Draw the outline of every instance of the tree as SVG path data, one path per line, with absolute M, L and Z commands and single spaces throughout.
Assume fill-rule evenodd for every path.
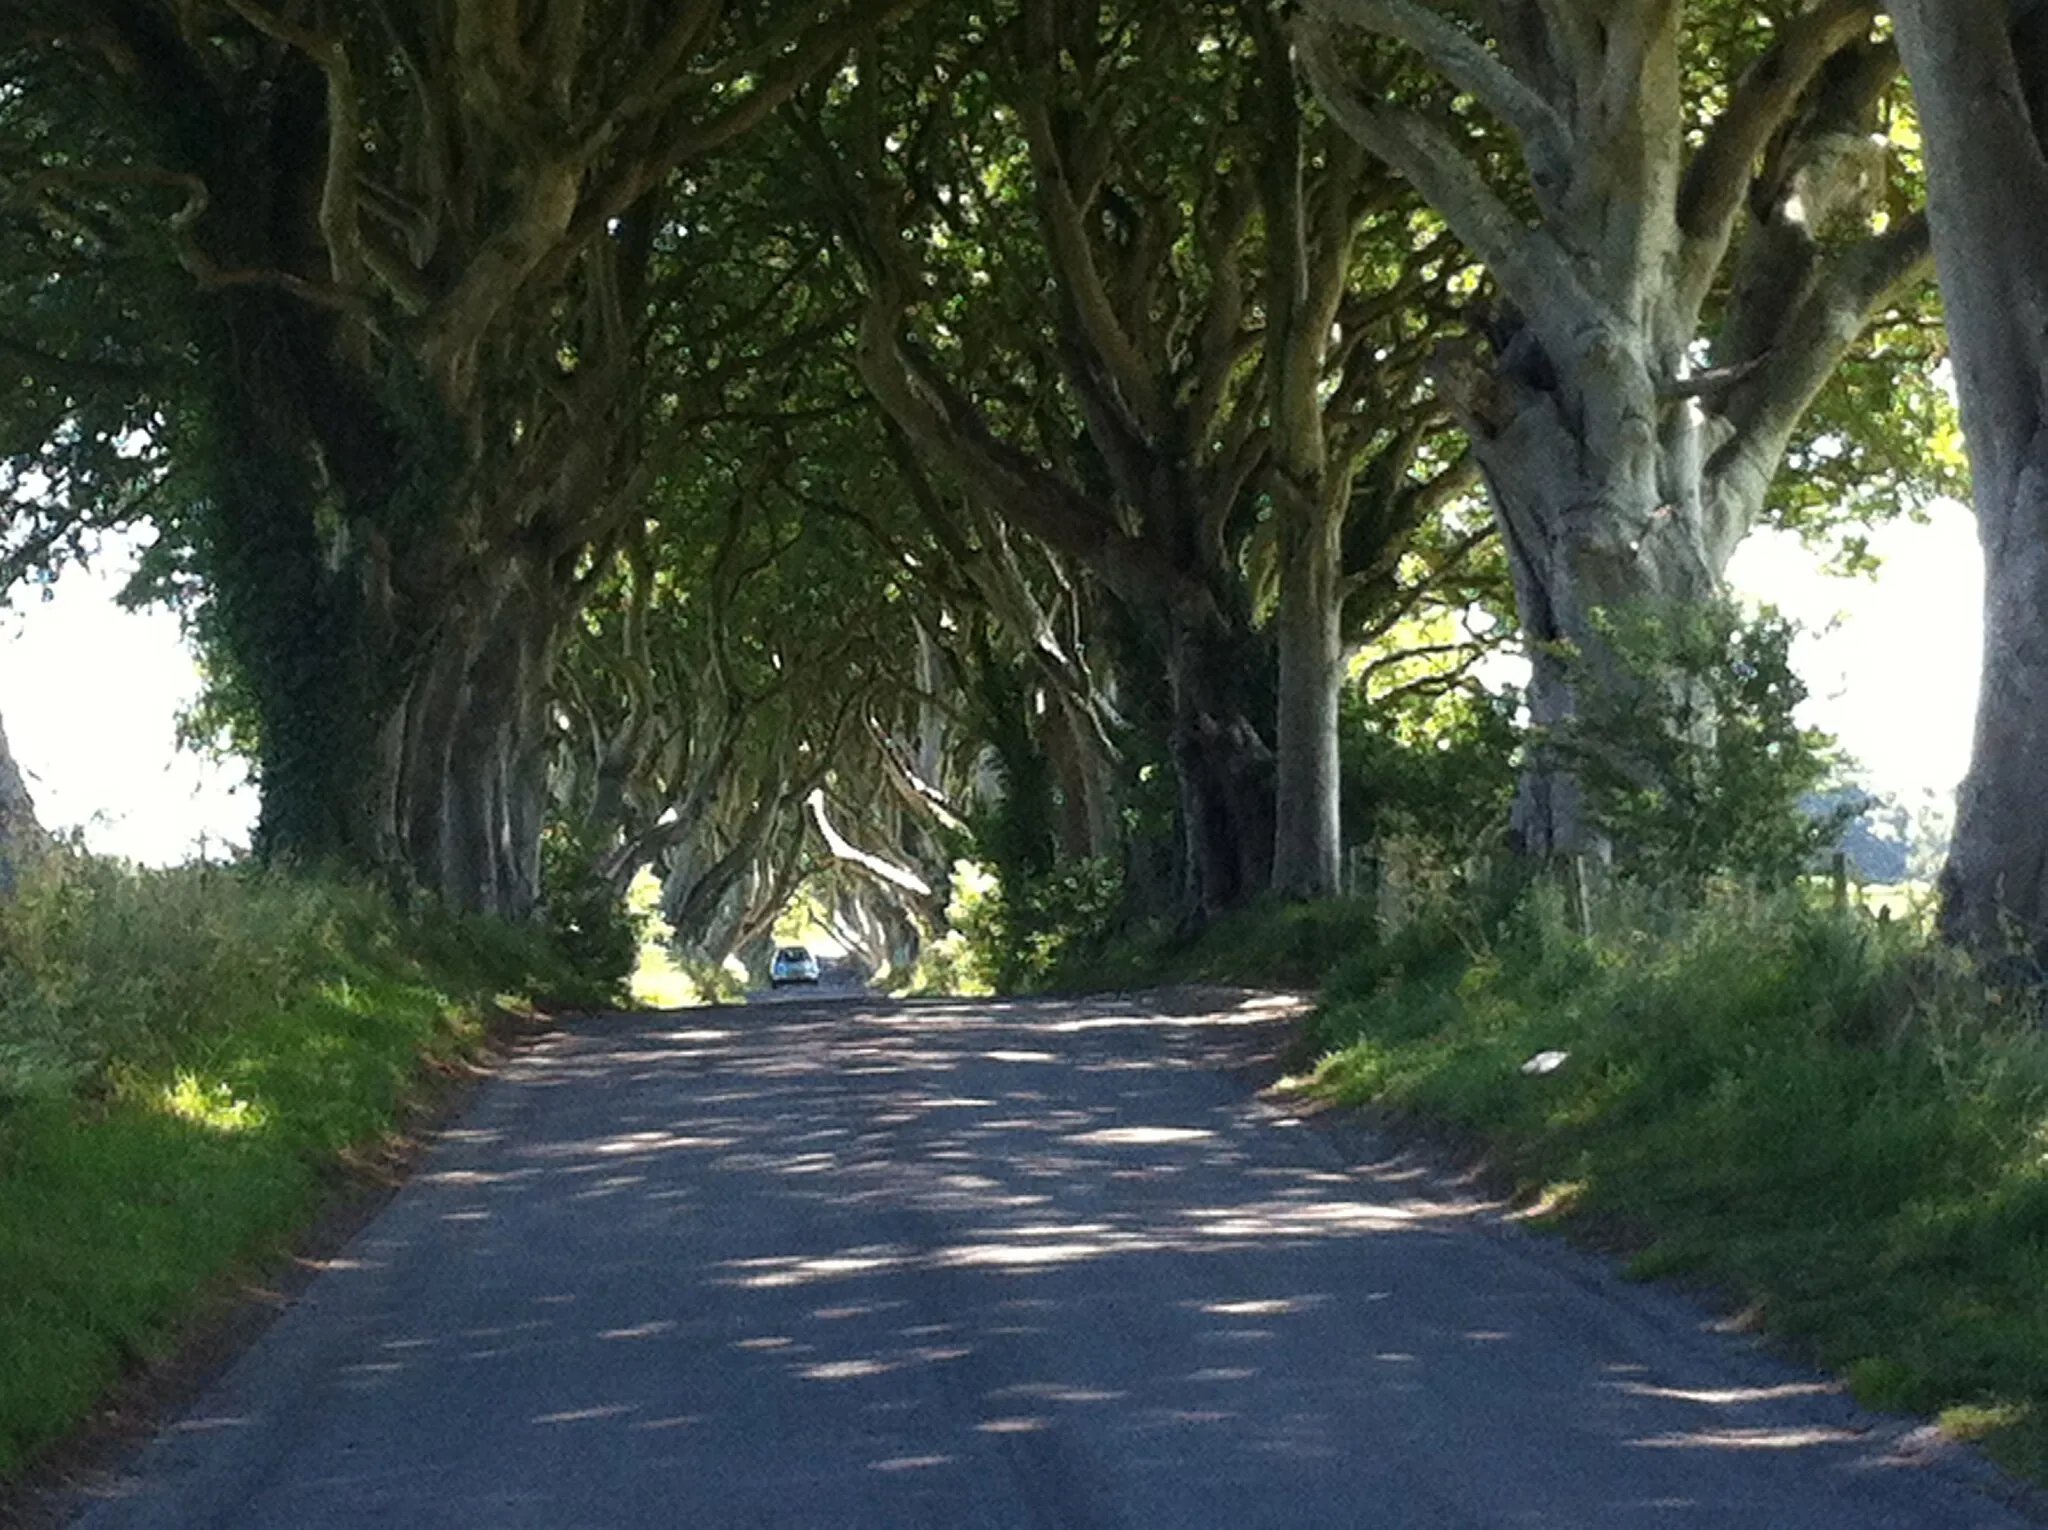
M 921 531 L 874 408 L 846 370 L 803 348 L 833 292 L 800 280 L 808 254 L 756 220 L 765 208 L 730 209 L 753 196 L 729 186 L 698 212 L 729 256 L 749 224 L 748 258 L 725 271 L 721 297 L 775 331 L 744 343 L 745 355 L 783 354 L 792 365 L 749 368 L 691 401 L 675 397 L 676 425 L 650 442 L 647 518 L 628 540 L 620 566 L 576 623 L 560 675 L 557 810 L 577 827 L 599 878 L 620 890 L 641 865 L 657 867 L 678 941 L 716 959 L 762 935 L 799 883 L 836 858 L 854 869 L 837 881 L 833 906 L 851 908 L 861 876 L 879 867 L 914 868 L 904 882 L 943 887 L 951 853 L 934 854 L 902 810 L 952 782 L 943 744 L 928 752 L 929 716 L 950 701 L 928 640 L 961 583 Z M 891 902 L 915 904 L 915 889 L 870 876 Z M 863 914 L 853 922 L 870 929 L 891 921 Z
M 834 214 L 865 291 L 857 363 L 863 380 L 929 469 L 1010 529 L 1042 541 L 1100 583 L 1124 613 L 1128 655 L 1162 677 L 1170 702 L 1168 755 L 1178 788 L 1187 906 L 1213 913 L 1265 888 L 1273 853 L 1270 645 L 1255 628 L 1239 561 L 1253 527 L 1246 491 L 1262 460 L 1255 410 L 1242 389 L 1245 282 L 1233 246 L 1250 219 L 1253 187 L 1171 152 L 1191 126 L 1184 114 L 1158 109 L 1118 157 L 1110 151 L 1145 96 L 1156 109 L 1187 82 L 1155 71 L 1170 59 L 1215 69 L 1163 7 L 1152 7 L 1123 49 L 1109 48 L 1078 7 L 1047 6 L 1022 19 L 941 29 L 937 11 L 863 72 L 857 96 L 827 104 L 814 143 Z M 1092 84 L 1106 109 L 1088 116 L 1073 110 Z M 1228 98 L 1229 86 L 1210 79 L 1205 94 Z
M 1752 8 L 1673 0 L 1568 0 L 1537 6 L 1494 0 L 1316 0 L 1296 34 L 1319 95 L 1348 133 L 1407 178 L 1486 268 L 1494 291 L 1476 344 L 1439 356 L 1438 381 L 1471 435 L 1509 554 L 1533 675 L 1528 702 L 1538 727 L 1555 730 L 1577 712 L 1580 686 L 1627 688 L 1593 621 L 1602 608 L 1710 602 L 1732 551 L 1764 509 L 1772 479 L 1807 409 L 1871 319 L 1912 290 L 1926 263 L 1926 227 L 1889 195 L 1882 135 L 1897 61 L 1875 28 L 1875 0 Z M 1540 750 L 1525 774 L 1513 816 L 1518 842 L 1535 855 L 1578 850 L 1595 840 L 1568 768 Z
M 1099 584 L 1123 612 L 1127 659 L 1159 677 L 1177 794 L 1189 909 L 1214 913 L 1272 886 L 1306 897 L 1335 890 L 1339 841 L 1335 736 L 1344 613 L 1461 478 L 1431 446 L 1444 421 L 1417 388 L 1425 331 L 1463 260 L 1438 226 L 1415 226 L 1412 204 L 1305 99 L 1284 39 L 1262 6 L 1054 5 L 956 27 L 935 11 L 864 65 L 857 90 L 824 101 L 810 133 L 844 243 L 857 261 L 865 298 L 858 362 L 863 379 L 931 470 L 1013 530 L 1031 535 Z
M 0 726 L 0 897 L 12 892 L 21 869 L 47 849 L 48 838 L 37 820 L 33 801 L 11 752 L 4 729 Z
M 647 414 L 645 347 L 654 313 L 689 294 L 649 282 L 684 177 L 748 132 L 892 9 L 892 4 L 648 7 L 622 0 L 553 6 L 320 4 L 275 8 L 257 0 L 25 0 L 6 14 L 7 107 L 56 126 L 30 142 L 11 199 L 43 233 L 46 270 L 150 245 L 184 274 L 184 330 L 199 355 L 170 424 L 208 469 L 184 530 L 208 593 L 201 623 L 257 740 L 264 805 L 259 840 L 269 853 L 390 869 L 463 905 L 518 916 L 533 906 L 544 800 L 547 684 L 563 629 L 593 590 L 645 492 L 637 446 Z M 62 346 L 33 348 L 35 374 L 56 379 Z
M 2039 961 L 2048 955 L 2048 825 L 2039 809 L 2048 791 L 2048 529 L 2048 367 L 2048 12 L 2018 0 L 1896 0 L 1893 11 L 1900 47 L 1917 98 L 1927 165 L 1929 212 L 1973 477 L 1973 495 L 1985 564 L 1984 661 L 1972 761 L 1960 793 L 1954 839 L 1941 880 L 1943 932 L 1989 957 L 2009 957 L 2017 941 Z

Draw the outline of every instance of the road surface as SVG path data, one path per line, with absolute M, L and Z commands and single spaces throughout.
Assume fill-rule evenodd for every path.
M 511 1059 L 403 1191 L 220 1382 L 84 1512 L 86 1528 L 322 1530 L 325 1526 L 1039 1528 L 1690 1526 L 2008 1530 L 2027 1522 L 1983 1492 L 1969 1463 L 1924 1458 L 1818 1378 L 1770 1360 L 1678 1299 L 1618 1282 L 1597 1262 L 1515 1228 L 1421 1164 L 1284 1114 L 1218 1062 L 1274 1035 L 1271 1002 L 1213 997 L 902 1005 L 859 997 L 586 1021 Z

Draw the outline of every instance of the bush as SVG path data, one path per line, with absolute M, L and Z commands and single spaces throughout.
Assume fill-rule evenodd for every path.
M 1444 690 L 1421 689 L 1374 697 L 1360 684 L 1344 690 L 1340 743 L 1342 816 L 1348 838 L 1359 844 L 1384 844 L 1399 840 L 1426 860 L 1464 863 L 1503 843 L 1518 769 L 1521 734 L 1515 718 L 1520 696 L 1467 685 Z
M 576 969 L 622 992 L 636 970 L 642 945 L 644 920 L 597 870 L 599 856 L 594 835 L 556 821 L 545 829 L 541 845 L 541 893 L 545 922 L 559 951 Z
M 928 949 L 921 961 L 918 986 L 927 990 L 1017 992 L 1043 988 L 1062 967 L 1084 962 L 1108 943 L 1121 905 L 1122 882 L 1118 868 L 1106 859 L 1061 863 L 1010 888 L 985 868 L 964 861 L 956 865 L 948 919 L 953 935 Z
M 1732 606 L 1717 603 L 1601 614 L 1600 626 L 1620 682 L 1583 686 L 1586 705 L 1578 718 L 1540 743 L 1562 753 L 1585 790 L 1588 818 L 1613 841 L 1621 865 L 1637 877 L 1696 898 L 1716 875 L 1778 888 L 1787 885 L 1809 867 L 1863 804 L 1815 817 L 1801 806 L 1838 766 L 1830 736 L 1799 726 L 1794 713 L 1807 694 L 1788 657 L 1797 627 L 1771 610 L 1748 622 Z
M 70 848 L 43 861 L 0 909 L 0 1098 L 63 1090 L 88 1081 L 114 1060 L 149 1066 L 201 1040 L 288 1004 L 387 918 L 368 892 L 297 881 L 244 867 L 198 866 L 166 871 L 132 869 Z

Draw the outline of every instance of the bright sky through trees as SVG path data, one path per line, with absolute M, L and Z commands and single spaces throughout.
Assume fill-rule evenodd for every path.
M 200 681 L 169 612 L 122 612 L 112 600 L 127 570 L 117 551 L 92 569 L 67 572 L 48 601 L 24 591 L 13 610 L 0 611 L 0 712 L 48 827 L 83 827 L 93 848 L 154 865 L 191 855 L 203 837 L 213 848 L 246 844 L 257 803 L 238 766 L 208 761 L 174 747 L 175 716 L 196 695 Z M 1930 524 L 1879 527 L 1871 540 L 1885 567 L 1876 581 L 1834 578 L 1819 571 L 1817 555 L 1789 536 L 1760 532 L 1743 547 L 1730 573 L 1740 594 L 1775 604 L 1811 629 L 1795 656 L 1812 692 L 1808 715 L 1862 762 L 1870 785 L 1916 807 L 1923 792 L 1951 789 L 1966 767 L 1979 657 L 1978 552 L 1966 509 L 1939 505 Z
M 1884 564 L 1876 580 L 1837 578 L 1820 571 L 1818 556 L 1789 535 L 1761 531 L 1743 545 L 1729 570 L 1737 594 L 1774 605 L 1809 629 L 1792 656 L 1811 693 L 1803 718 L 1837 736 L 1843 748 L 1862 764 L 1865 784 L 1915 809 L 1923 792 L 1950 793 L 1967 769 L 1981 655 L 1981 560 L 1968 508 L 1948 501 L 1934 506 L 1927 524 L 1898 523 L 1874 528 L 1869 542 Z
M 197 695 L 201 681 L 180 639 L 178 619 L 168 611 L 126 612 L 113 601 L 132 564 L 126 549 L 113 548 L 91 568 L 69 569 L 46 601 L 30 588 L 17 593 L 12 608 L 0 609 L 0 713 L 45 825 L 53 829 L 83 828 L 92 849 L 149 864 L 172 864 L 193 856 L 204 839 L 212 856 L 247 843 L 258 802 L 238 763 L 217 763 L 175 747 L 176 716 Z

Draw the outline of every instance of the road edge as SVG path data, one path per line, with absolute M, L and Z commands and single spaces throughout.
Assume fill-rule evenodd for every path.
M 75 1429 L 48 1445 L 13 1483 L 0 1484 L 0 1525 L 12 1530 L 57 1530 L 81 1514 L 97 1488 L 106 1487 L 157 1434 L 193 1403 L 296 1302 L 321 1271 L 403 1188 L 438 1138 L 468 1111 L 476 1095 L 512 1058 L 582 1016 L 581 1012 L 495 1008 L 488 1013 L 479 1043 L 458 1061 L 437 1063 L 423 1057 L 415 1092 L 391 1130 L 367 1151 L 352 1153 L 323 1172 L 323 1187 L 305 1223 L 282 1250 L 222 1272 L 202 1291 L 163 1357 L 135 1361 Z

